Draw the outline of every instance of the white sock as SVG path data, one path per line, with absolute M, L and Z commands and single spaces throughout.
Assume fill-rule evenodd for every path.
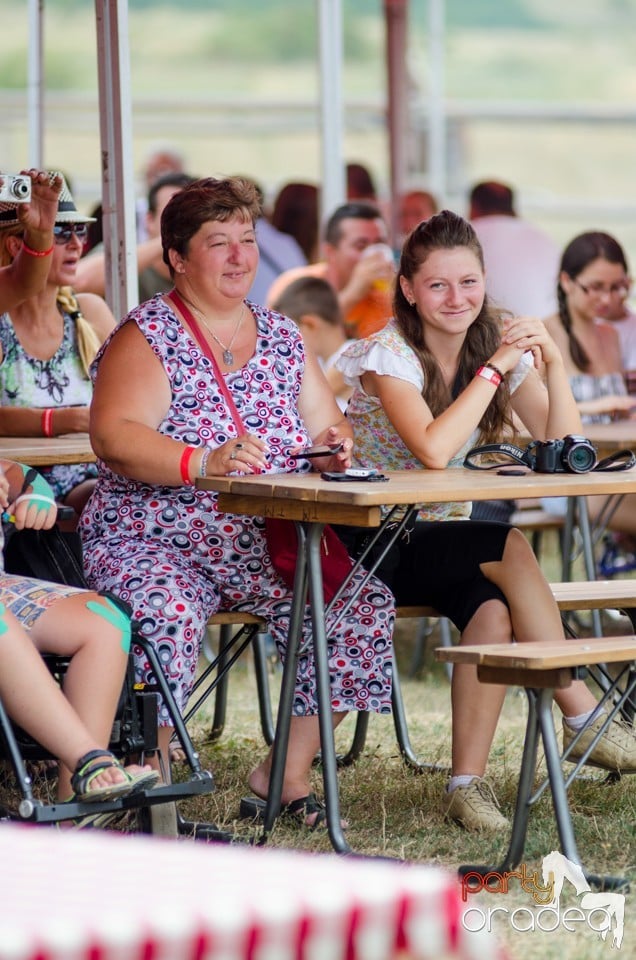
M 573 717 L 564 717 L 565 721 L 570 728 L 575 731 L 580 731 L 592 716 L 596 708 Z
M 463 775 L 451 776 L 446 787 L 446 791 L 449 793 L 459 787 L 467 787 L 475 779 L 482 779 L 476 775 L 470 774 L 468 775 Z

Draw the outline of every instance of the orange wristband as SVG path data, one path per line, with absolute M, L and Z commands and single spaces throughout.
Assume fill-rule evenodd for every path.
M 41 427 L 43 436 L 49 438 L 53 436 L 53 424 L 52 426 L 53 409 L 49 408 L 45 408 L 42 412 L 41 417 Z
M 26 254 L 35 257 L 46 257 L 52 254 L 55 247 L 55 243 L 48 249 L 44 251 L 37 251 L 27 245 L 26 241 L 22 240 L 22 248 Z
M 192 483 L 189 468 L 189 463 L 196 448 L 193 446 L 186 446 L 182 454 L 180 462 L 180 469 L 181 477 L 185 485 Z

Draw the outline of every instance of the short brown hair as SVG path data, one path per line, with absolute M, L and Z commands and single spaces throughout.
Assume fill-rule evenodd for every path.
M 332 326 L 340 326 L 344 324 L 342 313 L 338 299 L 334 289 L 327 281 L 321 278 L 308 276 L 298 278 L 289 284 L 282 292 L 272 308 L 299 323 L 303 315 L 310 314 L 315 314 Z
M 252 181 L 241 177 L 219 178 L 205 178 L 196 180 L 173 195 L 164 209 L 161 219 L 161 236 L 164 262 L 174 274 L 169 258 L 169 250 L 174 249 L 183 257 L 187 256 L 189 242 L 204 223 L 211 221 L 225 222 L 237 216 L 245 222 L 254 222 L 261 216 L 262 208 L 257 188 Z

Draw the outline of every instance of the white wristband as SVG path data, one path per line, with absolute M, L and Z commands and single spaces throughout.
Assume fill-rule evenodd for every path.
M 16 499 L 14 505 L 15 506 L 24 501 L 30 501 L 28 502 L 36 501 L 43 502 L 51 506 L 55 506 L 55 502 L 52 498 L 42 495 L 34 493 L 20 495 Z
M 209 458 L 212 451 L 211 448 L 206 446 L 203 451 L 199 467 L 199 477 L 204 478 L 207 476 L 206 472 L 207 462 Z

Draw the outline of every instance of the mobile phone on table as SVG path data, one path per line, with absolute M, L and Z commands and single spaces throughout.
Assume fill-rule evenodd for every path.
M 321 478 L 328 481 L 341 482 L 381 482 L 388 481 L 388 477 L 374 469 L 365 470 L 361 469 L 351 468 L 342 472 L 337 472 L 329 471 L 321 473 Z
M 343 449 L 344 444 L 342 442 L 332 445 L 318 445 L 307 448 L 297 453 L 290 453 L 286 456 L 291 459 L 309 459 L 333 455 L 339 452 Z

